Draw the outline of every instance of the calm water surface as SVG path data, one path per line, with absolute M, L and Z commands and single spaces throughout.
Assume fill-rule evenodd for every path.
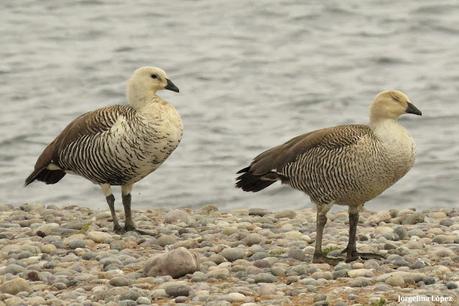
M 84 112 L 110 104 L 125 103 L 125 81 L 138 66 L 153 65 L 163 67 L 180 89 L 180 94 L 165 92 L 160 94 L 176 106 L 183 118 L 185 128 L 183 142 L 161 168 L 136 185 L 133 194 L 134 207 L 170 207 L 193 206 L 212 203 L 224 208 L 245 207 L 264 207 L 273 209 L 309 207 L 309 200 L 301 193 L 279 185 L 256 194 L 244 193 L 233 188 L 235 173 L 261 151 L 307 131 L 337 124 L 366 122 L 369 103 L 380 89 L 395 88 L 405 91 L 423 112 L 424 117 L 406 116 L 402 120 L 417 142 L 417 161 L 411 172 L 392 188 L 366 206 L 372 209 L 414 207 L 418 208 L 457 207 L 459 179 L 459 5 L 457 1 L 358 1 L 243 1 L 210 0 L 194 1 L 96 1 L 20 0 L 0 2 L 0 94 L 2 108 L 0 114 L 0 202 L 19 204 L 26 202 L 71 203 L 100 208 L 107 206 L 98 187 L 79 177 L 67 176 L 57 185 L 33 184 L 25 189 L 22 182 L 29 175 L 40 152 L 73 118 Z

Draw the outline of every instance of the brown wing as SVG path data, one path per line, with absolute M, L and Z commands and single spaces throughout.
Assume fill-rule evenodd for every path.
M 79 138 L 84 136 L 93 135 L 109 130 L 116 121 L 120 115 L 131 117 L 135 111 L 132 107 L 128 106 L 116 105 L 103 108 L 83 114 L 76 118 L 46 147 L 39 157 L 35 165 L 34 170 L 25 181 L 26 186 L 35 180 L 43 181 L 48 184 L 53 184 L 59 181 L 65 174 L 65 169 L 59 170 L 50 170 L 46 168 L 51 164 L 62 168 L 59 162 L 59 153 L 70 144 Z
M 270 149 L 262 153 L 255 158 L 250 167 L 250 171 L 255 175 L 262 175 L 274 169 L 278 169 L 282 168 L 287 164 L 294 161 L 301 155 L 312 148 L 319 146 L 325 147 L 331 149 L 351 145 L 357 142 L 363 135 L 367 135 L 371 131 L 369 127 L 364 125 L 343 125 L 335 127 L 322 129 L 307 133 L 296 137 L 283 144 Z
M 258 155 L 248 167 L 242 169 L 237 173 L 242 173 L 237 179 L 236 186 L 246 191 L 258 191 L 267 187 L 279 179 L 283 180 L 281 175 L 272 170 L 280 170 L 288 164 L 295 161 L 300 156 L 315 147 L 319 146 L 330 149 L 334 149 L 356 143 L 361 137 L 372 133 L 370 128 L 365 125 L 342 125 L 334 127 L 322 129 L 300 135 L 292 139 L 281 145 L 272 148 Z

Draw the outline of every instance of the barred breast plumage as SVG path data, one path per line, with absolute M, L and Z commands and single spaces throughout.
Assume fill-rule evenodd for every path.
M 52 163 L 63 169 L 82 176 L 97 184 L 124 185 L 130 183 L 135 183 L 156 169 L 172 152 L 180 142 L 182 130 L 179 126 L 178 131 L 172 130 L 164 132 L 164 125 L 168 123 L 163 120 L 150 121 L 147 117 L 130 106 L 117 105 L 99 109 L 95 111 L 84 114 L 71 123 L 63 133 L 86 129 L 88 130 L 81 136 L 74 136 L 68 135 L 62 138 L 56 160 Z
M 356 259 L 360 255 L 355 248 L 355 230 L 358 218 L 358 211 L 364 204 L 384 191 L 406 174 L 413 165 L 415 157 L 414 142 L 406 130 L 397 121 L 398 117 L 404 113 L 422 114 L 411 102 L 406 95 L 399 91 L 386 91 L 377 95 L 370 109 L 370 125 L 345 125 L 318 130 L 298 136 L 282 145 L 270 149 L 257 156 L 249 166 L 239 171 L 236 186 L 246 191 L 260 191 L 278 180 L 306 193 L 318 207 L 318 223 L 316 247 L 314 261 L 319 262 L 329 260 L 321 253 L 321 238 L 326 219 L 326 214 L 333 204 L 348 205 L 350 220 L 350 240 L 346 249 L 348 261 Z
M 180 116 L 173 106 L 156 95 L 156 90 L 167 89 L 178 92 L 178 88 L 167 78 L 165 72 L 159 68 L 153 67 L 143 67 L 136 70 L 128 83 L 128 97 L 129 105 L 118 105 L 106 107 L 81 115 L 69 124 L 45 149 L 37 160 L 34 170 L 26 180 L 25 185 L 37 180 L 50 184 L 58 183 L 67 173 L 77 174 L 101 186 L 112 214 L 115 231 L 136 230 L 131 215 L 131 191 L 134 184 L 159 167 L 175 149 L 181 140 L 183 127 Z M 114 197 L 111 190 L 111 185 L 122 185 L 122 197 L 126 220 L 124 230 L 120 227 L 114 208 Z

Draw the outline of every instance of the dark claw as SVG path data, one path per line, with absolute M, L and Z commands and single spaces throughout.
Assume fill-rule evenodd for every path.
M 335 264 L 336 266 L 339 262 L 344 261 L 344 258 L 336 257 L 328 257 L 322 254 L 314 254 L 313 258 L 312 263 L 327 263 L 334 266 Z
M 125 233 L 125 229 L 123 229 L 119 224 L 118 226 L 114 225 L 114 227 L 113 231 L 117 234 L 123 234 Z
M 130 231 L 134 231 L 142 235 L 156 236 L 156 234 L 155 233 L 142 230 L 136 229 L 135 226 L 127 224 L 126 224 L 124 229 L 126 233 L 127 232 Z
M 363 260 L 374 259 L 378 260 L 385 259 L 385 256 L 378 254 L 374 253 L 356 252 L 352 254 L 350 255 L 352 256 L 348 256 L 347 255 L 346 262 L 350 262 L 359 259 L 359 258 Z

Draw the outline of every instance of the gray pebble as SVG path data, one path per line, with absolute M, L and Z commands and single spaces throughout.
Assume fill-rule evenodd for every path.
M 136 301 L 141 295 L 141 293 L 136 289 L 129 289 L 128 291 L 120 295 L 119 299 L 122 300 L 129 300 Z
M 157 244 L 163 247 L 174 244 L 177 240 L 176 236 L 172 235 L 164 234 L 162 234 L 156 241 Z
M 330 272 L 327 271 L 323 272 L 314 272 L 311 276 L 312 278 L 317 279 L 324 279 L 329 280 L 333 279 L 333 274 Z
M 115 286 L 128 286 L 130 283 L 129 279 L 128 279 L 124 277 L 118 276 L 120 277 L 115 277 L 110 280 L 109 283 L 110 285 Z
M 387 259 L 388 262 L 392 264 L 400 267 L 403 266 L 409 266 L 410 264 L 409 262 L 404 259 L 404 258 L 399 255 L 398 255 L 392 254 L 394 255 L 390 255 Z
M 431 240 L 434 242 L 440 244 L 450 244 L 454 243 L 455 239 L 455 236 L 453 235 L 437 235 Z
M 110 242 L 110 249 L 114 250 L 118 250 L 120 251 L 124 249 L 124 242 L 121 240 L 114 240 Z
M 85 248 L 86 246 L 86 242 L 84 240 L 80 239 L 72 239 L 68 244 L 71 249 L 81 248 Z
M 288 276 L 286 280 L 287 285 L 289 285 L 298 281 L 299 279 L 299 277 L 295 275 L 291 275 L 293 276 Z
M 66 284 L 62 282 L 56 282 L 58 283 L 54 283 L 53 285 L 56 289 L 61 290 L 65 289 L 66 288 L 67 288 Z
M 410 230 L 409 229 L 408 234 L 410 237 L 415 236 L 419 237 L 421 238 L 425 236 L 425 232 L 422 229 L 418 228 L 414 228 Z
M 143 304 L 147 305 L 151 304 L 151 300 L 147 297 L 140 297 L 136 300 L 137 304 Z
M 203 282 L 207 280 L 207 275 L 204 273 L 200 271 L 197 271 L 193 273 L 191 280 L 194 282 Z
M 257 260 L 265 258 L 269 256 L 268 253 L 267 253 L 263 251 L 258 251 L 260 252 L 255 252 L 251 257 L 250 255 L 250 260 L 254 261 Z
M 267 268 L 271 267 L 271 263 L 268 261 L 263 259 L 261 260 L 257 260 L 253 262 L 253 264 L 255 267 L 262 268 Z
M 424 277 L 422 281 L 423 281 L 425 285 L 430 285 L 435 283 L 436 281 L 434 277 L 430 276 L 425 276 L 427 277 Z
M 11 264 L 7 266 L 4 271 L 5 275 L 6 273 L 17 274 L 23 272 L 26 270 L 25 268 L 19 265 L 15 264 Z
M 336 270 L 332 273 L 332 277 L 333 279 L 349 277 L 348 272 L 350 270 L 344 269 L 339 269 L 341 270 Z
M 292 219 L 296 217 L 296 215 L 295 211 L 291 210 L 284 210 L 276 213 L 275 216 L 277 218 L 287 218 Z
M 96 255 L 94 252 L 90 251 L 86 251 L 83 255 L 82 258 L 85 260 L 91 260 L 95 259 Z
M 451 219 L 444 219 L 440 221 L 440 225 L 449 227 L 453 225 L 454 223 L 455 222 Z
M 225 256 L 224 258 L 222 255 L 218 254 L 211 254 L 213 255 L 209 256 L 209 260 L 210 260 L 218 265 L 224 262 L 226 262 Z
M 391 243 L 385 243 L 383 247 L 384 250 L 392 250 L 397 248 L 397 246 Z
M 264 239 L 260 234 L 256 233 L 251 233 L 243 239 L 244 244 L 248 246 L 251 246 L 256 244 L 260 244 Z
M 220 254 L 224 257 L 229 261 L 235 261 L 235 260 L 244 258 L 245 254 L 245 250 L 241 248 L 237 248 L 237 247 L 235 248 L 227 248 L 223 250 Z
M 291 258 L 301 261 L 305 261 L 306 260 L 306 256 L 303 250 L 299 249 L 300 248 L 293 247 L 288 250 L 288 257 Z
M 285 269 L 279 266 L 276 266 L 271 268 L 271 273 L 276 276 L 282 276 L 286 275 Z
M 372 279 L 370 278 L 362 277 L 358 277 L 354 279 L 353 279 L 350 284 L 351 287 L 364 287 L 368 286 L 372 284 Z
M 255 283 L 271 283 L 276 282 L 277 278 L 273 275 L 270 273 L 260 273 L 254 276 Z
M 414 213 L 401 217 L 401 224 L 408 224 L 413 225 L 415 224 L 424 222 L 424 215 L 423 213 L 415 212 Z
M 185 285 L 175 284 L 173 284 L 166 287 L 165 290 L 168 295 L 169 296 L 173 297 L 184 296 L 188 296 L 190 292 L 191 288 L 189 286 Z
M 446 282 L 446 287 L 449 289 L 457 289 L 458 287 L 458 285 L 454 282 L 448 282 L 447 284 Z
M 260 216 L 262 217 L 270 213 L 268 210 L 261 208 L 251 208 L 250 210 L 249 208 L 249 213 L 247 213 L 251 216 Z
M 120 300 L 118 303 L 119 306 L 136 306 L 137 304 L 137 302 L 136 301 L 128 300 Z
M 396 234 L 398 239 L 396 240 L 404 240 L 408 238 L 408 233 L 404 226 L 399 226 L 394 229 L 394 233 Z
M 427 265 L 424 261 L 417 259 L 414 263 L 410 265 L 410 268 L 413 269 L 420 269 L 426 267 Z
M 335 266 L 334 270 L 338 270 L 342 269 L 349 270 L 352 268 L 350 264 L 342 262 L 340 262 Z
M 176 297 L 174 301 L 176 302 L 174 303 L 185 303 L 187 301 L 188 297 L 186 296 L 179 296 L 177 297 Z
M 2 293 L 6 293 L 14 295 L 22 291 L 27 291 L 31 290 L 29 282 L 21 278 L 17 277 L 13 279 L 8 281 L 6 281 L 0 285 L 0 292 Z

